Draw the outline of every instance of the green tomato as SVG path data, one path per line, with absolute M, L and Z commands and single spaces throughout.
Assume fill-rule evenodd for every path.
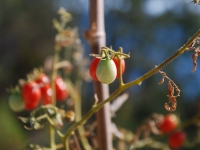
M 15 92 L 17 93 L 11 93 L 11 95 L 9 97 L 8 102 L 11 109 L 16 112 L 20 112 L 20 111 L 24 110 L 24 102 L 21 96 L 21 93 Z
M 108 84 L 112 83 L 116 78 L 117 74 L 117 69 L 115 64 L 113 60 L 108 58 L 104 58 L 106 59 L 101 59 L 101 60 L 98 64 L 96 72 L 97 77 L 99 81 L 103 83 Z

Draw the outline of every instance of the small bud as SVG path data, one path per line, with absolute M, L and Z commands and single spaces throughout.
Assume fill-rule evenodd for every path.
M 65 117 L 68 122 L 70 122 L 74 121 L 75 117 L 75 113 L 72 111 L 70 110 L 65 113 Z

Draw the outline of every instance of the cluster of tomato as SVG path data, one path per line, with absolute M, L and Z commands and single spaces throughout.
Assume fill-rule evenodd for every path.
M 101 58 L 95 57 L 91 62 L 89 69 L 90 76 L 91 76 L 93 80 L 103 82 L 101 83 L 109 84 L 113 82 L 116 78 L 119 78 L 120 74 L 119 70 L 120 66 L 119 61 L 117 57 L 112 58 L 105 58 L 99 59 Z M 125 63 L 124 59 L 121 59 L 122 69 L 122 73 L 124 73 L 125 67 Z
M 168 140 L 168 144 L 170 148 L 175 149 L 179 149 L 183 144 L 186 138 L 186 134 L 183 131 L 179 130 L 175 130 L 178 125 L 178 121 L 179 123 L 177 116 L 173 114 L 169 114 L 165 116 L 163 120 L 159 125 L 159 130 L 164 134 L 168 134 L 170 133 Z
M 43 73 L 39 73 L 36 77 L 36 78 L 30 81 L 26 81 L 22 86 L 21 92 L 18 94 L 18 98 L 19 96 L 22 98 L 22 102 L 23 108 L 25 108 L 27 110 L 32 110 L 36 108 L 40 103 L 40 101 L 42 105 L 52 104 L 52 95 L 53 91 L 51 88 L 50 81 L 49 77 L 45 74 Z M 56 101 L 61 101 L 65 100 L 68 96 L 68 92 L 66 88 L 66 84 L 60 76 L 57 76 L 54 81 L 55 85 L 55 95 Z M 16 96 L 11 96 L 10 102 L 11 106 L 14 106 L 15 104 L 12 105 L 12 99 L 16 100 L 17 97 L 15 93 L 14 95 Z M 15 108 L 18 109 L 20 108 Z M 19 107 L 19 104 L 18 105 Z

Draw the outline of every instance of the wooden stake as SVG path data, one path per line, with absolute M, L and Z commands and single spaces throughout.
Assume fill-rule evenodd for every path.
M 102 46 L 106 46 L 105 41 L 104 17 L 104 1 L 102 0 L 90 0 L 90 30 L 86 32 L 85 31 L 85 36 L 89 43 L 91 48 L 91 53 L 98 54 L 99 54 Z M 101 109 L 96 113 L 97 121 L 97 126 L 99 150 L 112 150 L 112 134 L 111 123 L 110 104 L 108 103 Z M 94 81 L 94 90 L 97 95 L 99 103 L 109 97 L 109 90 L 108 85 L 100 83 L 101 82 Z

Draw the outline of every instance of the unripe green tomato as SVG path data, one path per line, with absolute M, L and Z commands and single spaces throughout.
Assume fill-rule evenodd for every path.
M 117 74 L 117 69 L 115 64 L 113 60 L 108 58 L 104 58 L 106 59 L 101 59 L 101 60 L 98 64 L 96 72 L 97 77 L 99 81 L 103 83 L 108 84 L 112 83 L 116 78 Z
M 20 111 L 24 110 L 24 102 L 21 96 L 21 93 L 16 93 L 18 92 L 14 93 L 10 93 L 12 94 L 9 96 L 8 102 L 11 109 L 16 112 L 20 112 Z

